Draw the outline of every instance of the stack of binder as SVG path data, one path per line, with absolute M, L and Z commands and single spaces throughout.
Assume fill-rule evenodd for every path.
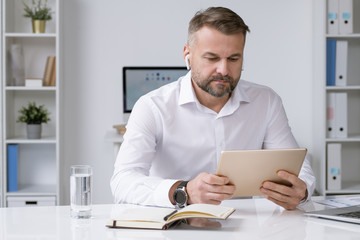
M 341 92 L 328 92 L 327 95 L 327 131 L 327 138 L 348 138 L 347 109 L 347 93 Z
M 348 41 L 343 40 L 327 39 L 326 48 L 327 53 L 326 60 L 326 82 L 327 86 L 347 86 L 347 73 L 348 45 Z
M 342 34 L 349 34 L 353 33 L 353 0 L 328 0 L 328 20 L 327 22 L 328 34 L 335 34 L 333 35 Z

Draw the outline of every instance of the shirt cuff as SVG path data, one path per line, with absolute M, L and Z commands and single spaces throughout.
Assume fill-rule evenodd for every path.
M 179 180 L 174 180 L 166 179 L 168 180 L 163 180 L 157 187 L 154 194 L 154 199 L 156 203 L 156 205 L 173 208 L 175 207 L 171 202 L 169 198 L 169 191 L 172 186 Z
M 299 204 L 297 205 L 300 206 L 304 205 L 307 201 L 311 199 L 312 195 L 309 191 L 309 187 L 307 186 L 307 197 L 301 200 Z M 307 185 L 307 183 L 305 184 Z

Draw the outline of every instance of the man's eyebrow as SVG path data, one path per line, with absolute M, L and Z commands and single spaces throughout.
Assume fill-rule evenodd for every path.
M 243 55 L 240 53 L 236 53 L 231 55 L 227 58 L 237 57 L 241 57 Z
M 218 55 L 214 53 L 210 52 L 206 52 L 201 56 L 208 56 L 209 55 L 213 57 L 218 57 Z
M 216 54 L 211 52 L 206 52 L 201 56 L 205 57 L 206 56 L 218 57 L 220 56 Z M 239 57 L 240 57 L 243 55 L 240 53 L 235 53 L 231 55 L 226 58 Z

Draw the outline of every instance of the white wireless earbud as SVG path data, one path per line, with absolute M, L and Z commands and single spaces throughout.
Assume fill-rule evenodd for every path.
M 188 70 L 190 70 L 189 58 L 190 54 L 189 54 L 185 56 L 185 63 Z

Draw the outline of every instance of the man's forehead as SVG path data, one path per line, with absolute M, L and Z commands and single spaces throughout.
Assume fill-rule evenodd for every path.
M 204 29 L 198 33 L 193 44 L 193 49 L 202 55 L 209 55 L 225 57 L 237 56 L 241 56 L 243 52 L 245 40 L 244 37 L 245 37 L 242 33 L 229 35 L 225 35 L 214 29 Z
M 195 36 L 200 37 L 202 35 L 212 33 L 216 33 L 225 36 L 242 36 L 240 37 L 245 38 L 245 34 L 240 31 L 239 32 L 235 32 L 230 34 L 229 33 L 225 33 L 217 29 L 210 26 L 205 25 L 199 29 L 195 32 Z
M 226 34 L 212 27 L 207 26 L 205 25 L 195 32 L 191 38 L 191 41 L 187 43 L 191 46 L 193 46 L 197 44 L 199 40 L 203 42 L 203 41 L 210 40 L 217 36 L 228 37 L 238 37 L 240 40 L 245 42 L 245 34 L 244 34 L 241 32 L 236 33 L 232 34 Z

